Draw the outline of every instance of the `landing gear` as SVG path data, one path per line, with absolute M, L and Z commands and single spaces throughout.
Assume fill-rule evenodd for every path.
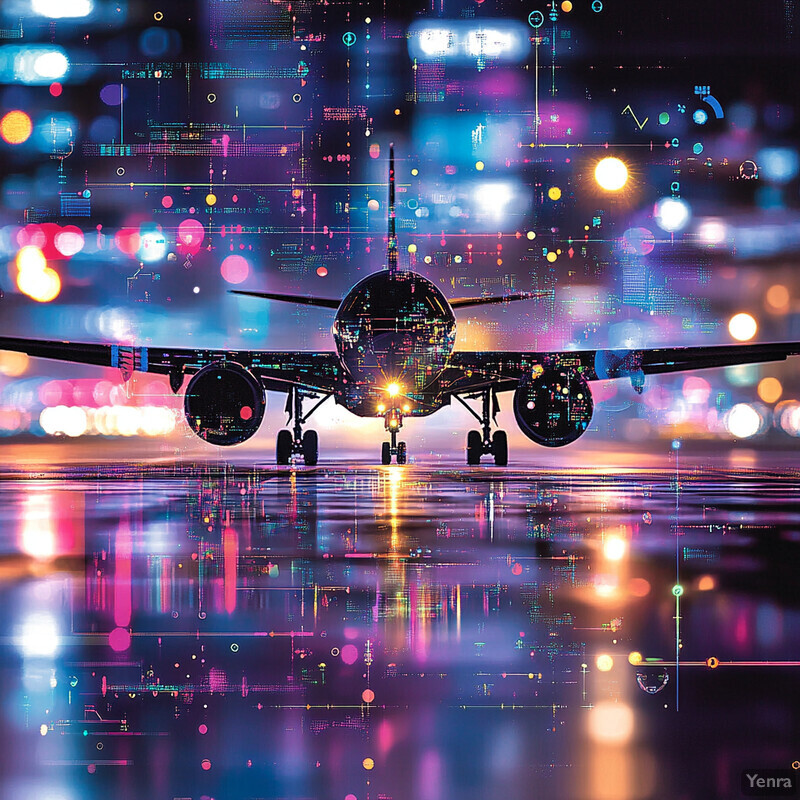
M 381 461 L 382 465 L 387 465 L 391 464 L 392 455 L 396 455 L 396 464 L 402 465 L 407 463 L 407 448 L 406 443 L 397 441 L 398 432 L 402 426 L 402 415 L 399 410 L 393 409 L 385 414 L 385 429 L 389 431 L 391 441 L 382 443 L 381 456 Z
M 289 465 L 293 455 L 302 455 L 305 466 L 316 466 L 318 462 L 318 436 L 316 431 L 310 430 L 303 432 L 303 426 L 309 418 L 331 394 L 326 394 L 315 404 L 307 414 L 303 415 L 302 410 L 302 398 L 317 399 L 319 395 L 305 391 L 295 385 L 287 397 L 286 409 L 290 421 L 294 418 L 294 424 L 292 430 L 284 429 L 278 432 L 276 444 L 276 461 L 278 465 Z
M 498 430 L 493 434 L 492 441 L 492 452 L 497 466 L 507 466 L 508 462 L 508 444 L 506 431 Z
M 496 430 L 492 436 L 491 429 L 492 420 L 496 423 L 496 416 L 499 411 L 499 407 L 495 390 L 491 388 L 483 389 L 479 394 L 467 395 L 470 400 L 481 396 L 482 402 L 482 411 L 480 415 L 459 396 L 454 395 L 481 424 L 482 431 L 474 430 L 468 431 L 466 450 L 467 464 L 472 466 L 479 465 L 483 455 L 492 454 L 497 466 L 508 466 L 508 444 L 506 431 Z
M 479 465 L 483 449 L 483 444 L 480 432 L 476 430 L 470 430 L 467 436 L 467 465 Z
M 276 447 L 276 461 L 278 465 L 288 465 L 292 456 L 293 444 L 292 435 L 289 430 L 283 429 L 278 432 Z
M 305 466 L 316 466 L 318 461 L 318 436 L 316 430 L 310 430 L 303 433 L 302 444 L 302 449 Z

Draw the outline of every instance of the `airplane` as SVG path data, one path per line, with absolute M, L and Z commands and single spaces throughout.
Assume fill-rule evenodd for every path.
M 591 381 L 626 377 L 640 394 L 647 375 L 779 360 L 800 354 L 800 342 L 619 350 L 588 350 L 541 352 L 490 351 L 480 352 L 455 351 L 456 311 L 462 308 L 540 298 L 544 293 L 536 292 L 448 300 L 428 278 L 399 266 L 395 223 L 395 183 L 394 150 L 390 145 L 387 265 L 356 283 L 342 300 L 235 289 L 231 293 L 336 310 L 332 330 L 336 351 L 325 352 L 167 348 L 0 337 L 0 349 L 43 358 L 121 369 L 125 381 L 136 371 L 168 375 L 171 390 L 177 394 L 189 376 L 184 396 L 184 414 L 191 430 L 211 445 L 232 446 L 252 438 L 262 422 L 266 406 L 266 391 L 285 393 L 291 428 L 278 431 L 275 461 L 284 466 L 300 455 L 307 466 L 317 465 L 319 452 L 317 431 L 303 429 L 310 416 L 329 398 L 359 417 L 383 418 L 389 440 L 382 443 L 381 464 L 407 463 L 407 444 L 397 438 L 406 418 L 427 417 L 455 400 L 463 404 L 481 425 L 467 433 L 466 464 L 479 465 L 483 456 L 491 455 L 496 466 L 508 465 L 507 432 L 495 429 L 499 393 L 513 391 L 513 411 L 522 434 L 541 446 L 556 447 L 572 443 L 585 433 L 593 416 Z M 316 401 L 308 411 L 303 410 L 303 400 Z M 481 400 L 478 412 L 467 401 Z

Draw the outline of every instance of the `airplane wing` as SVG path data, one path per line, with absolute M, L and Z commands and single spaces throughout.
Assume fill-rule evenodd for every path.
M 180 388 L 184 376 L 194 374 L 208 364 L 219 361 L 235 361 L 251 371 L 267 390 L 287 392 L 294 386 L 327 393 L 335 388 L 341 368 L 336 354 L 332 352 L 285 352 L 168 348 L 41 340 L 22 338 L 0 337 L 0 350 L 22 352 L 30 356 L 104 367 L 119 368 L 126 381 L 134 371 L 168 375 L 174 392 Z
M 800 342 L 662 348 L 647 350 L 587 350 L 552 352 L 529 352 L 497 351 L 477 352 L 457 351 L 451 356 L 449 369 L 444 377 L 444 391 L 448 394 L 459 394 L 492 386 L 498 391 L 514 390 L 520 379 L 536 368 L 564 368 L 577 370 L 589 381 L 621 377 L 629 377 L 639 388 L 644 375 L 668 373 L 727 366 L 785 360 L 789 356 L 800 355 Z

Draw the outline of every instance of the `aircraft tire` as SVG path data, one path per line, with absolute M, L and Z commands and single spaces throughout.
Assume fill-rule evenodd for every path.
M 316 466 L 318 462 L 318 433 L 314 430 L 308 430 L 303 434 L 302 445 L 305 466 Z
M 476 430 L 468 431 L 466 451 L 468 465 L 479 465 L 482 453 L 482 438 L 480 432 Z
M 494 433 L 492 440 L 492 451 L 496 465 L 504 467 L 508 465 L 508 444 L 506 431 L 499 430 Z
M 293 439 L 290 430 L 283 429 L 278 432 L 276 444 L 276 463 L 279 465 L 288 465 L 291 459 Z

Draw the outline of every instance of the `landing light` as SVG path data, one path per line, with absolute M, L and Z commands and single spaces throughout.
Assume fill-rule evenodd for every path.
M 405 404 L 403 407 L 403 412 L 406 413 L 410 412 L 410 406 L 409 404 Z
M 385 405 L 381 403 L 377 405 L 377 409 L 378 413 L 384 413 L 386 409 Z
M 391 397 L 395 397 L 401 393 L 402 388 L 400 384 L 396 382 L 391 382 L 386 388 L 387 393 Z
M 394 428 L 398 426 L 398 420 L 396 419 L 391 419 L 390 422 L 390 427 Z

